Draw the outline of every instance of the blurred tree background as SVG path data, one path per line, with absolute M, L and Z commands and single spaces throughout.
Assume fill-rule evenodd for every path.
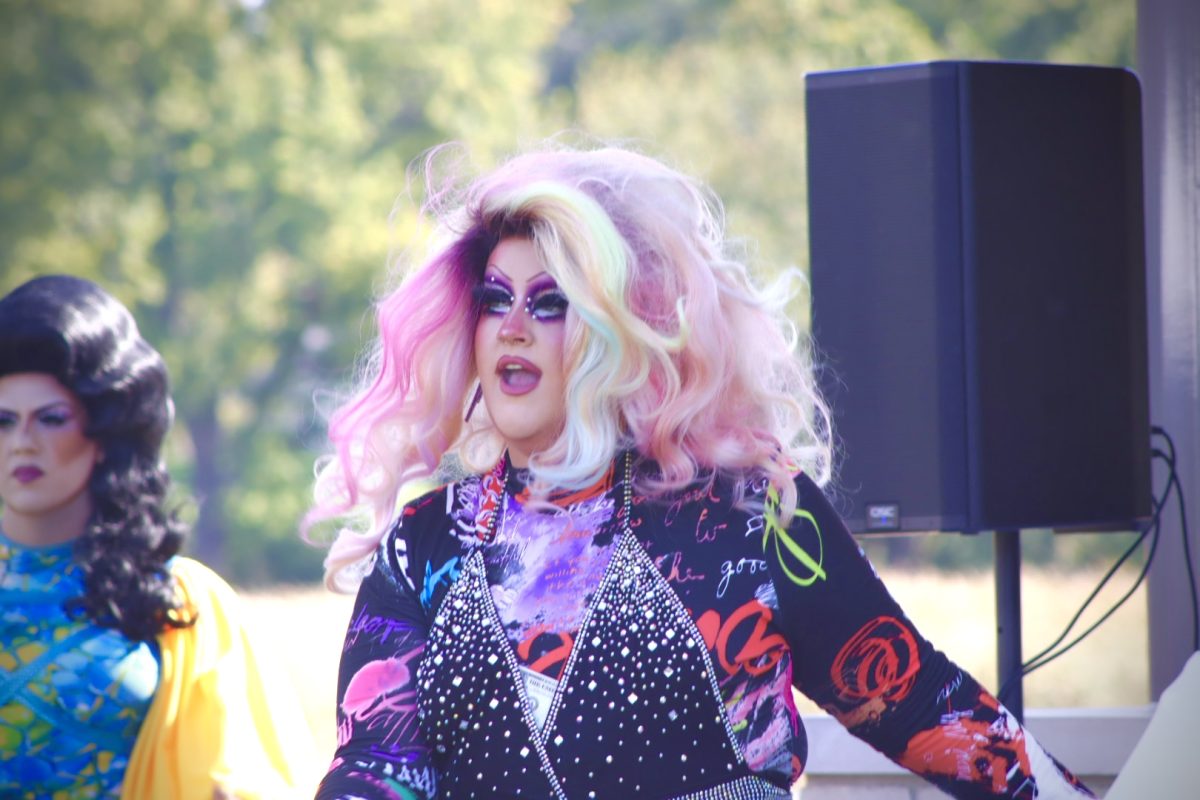
M 324 428 L 313 398 L 345 386 L 371 331 L 370 302 L 386 284 L 388 253 L 405 242 L 416 222 L 404 171 L 426 148 L 449 140 L 462 141 L 482 168 L 526 143 L 569 128 L 630 142 L 708 180 L 726 202 L 731 232 L 755 242 L 754 261 L 765 273 L 784 265 L 806 266 L 804 75 L 809 71 L 945 58 L 1010 59 L 1132 66 L 1136 8 L 1133 0 L 618 0 L 91 0 L 0 0 L 0 293 L 36 274 L 65 271 L 98 280 L 130 306 L 171 367 L 178 416 L 169 447 L 170 466 L 195 523 L 191 551 L 241 585 L 315 581 L 323 552 L 299 541 L 296 524 L 308 503 L 314 459 L 323 452 Z M 876 557 L 988 564 L 986 544 L 939 536 L 871 546 Z M 1067 546 L 1046 534 L 1026 539 L 1030 560 L 1107 558 L 1126 537 L 1083 534 Z

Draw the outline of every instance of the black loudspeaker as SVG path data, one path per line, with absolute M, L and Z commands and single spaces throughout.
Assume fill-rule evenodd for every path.
M 1124 69 L 999 62 L 935 62 L 809 74 L 806 83 L 813 332 L 842 457 L 836 484 L 848 524 L 855 531 L 971 531 L 1031 528 L 1129 530 L 1151 514 L 1147 333 L 1139 86 L 1134 75 Z

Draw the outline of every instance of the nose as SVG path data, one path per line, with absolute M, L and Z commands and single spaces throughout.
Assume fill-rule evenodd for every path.
M 503 341 L 513 343 L 528 343 L 531 339 L 530 320 L 522 307 L 514 303 L 504 318 L 498 332 L 499 338 Z
M 16 423 L 11 430 L 11 434 L 8 438 L 11 449 L 15 452 L 29 452 L 36 449 L 36 436 L 31 419 L 30 421 Z

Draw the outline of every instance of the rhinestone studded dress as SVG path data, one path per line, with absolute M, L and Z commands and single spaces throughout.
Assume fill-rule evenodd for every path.
M 421 727 L 435 747 L 443 797 L 491 797 L 504 790 L 516 796 L 565 798 L 677 797 L 785 798 L 780 789 L 750 775 L 734 738 L 700 632 L 628 527 L 632 497 L 627 467 L 622 487 L 624 528 L 582 624 L 543 724 L 539 726 L 489 588 L 482 551 L 472 550 L 455 585 L 450 588 L 433 623 L 419 674 Z M 496 763 L 509 764 L 489 783 L 488 776 Z
M 568 798 L 673 797 L 781 798 L 788 794 L 750 774 L 736 745 L 700 634 L 633 535 L 622 536 L 540 732 L 486 586 L 482 555 L 477 552 L 468 558 L 461 578 L 448 593 L 432 628 L 420 676 L 422 726 L 436 749 L 444 797 L 490 797 L 504 788 L 515 796 Z M 505 765 L 491 784 L 486 778 L 497 764 Z
M 896 605 L 816 485 L 798 476 L 799 507 L 791 525 L 775 523 L 773 491 L 760 479 L 725 480 L 653 501 L 634 492 L 634 475 L 656 467 L 626 453 L 593 489 L 552 498 L 558 512 L 533 504 L 523 477 L 504 460 L 492 473 L 446 486 L 407 505 L 382 545 L 361 588 L 348 631 L 339 680 L 338 750 L 317 798 L 592 798 L 776 800 L 785 799 L 807 760 L 807 742 L 790 691 L 799 688 L 876 748 L 956 797 L 1089 797 L 990 694 L 922 638 Z

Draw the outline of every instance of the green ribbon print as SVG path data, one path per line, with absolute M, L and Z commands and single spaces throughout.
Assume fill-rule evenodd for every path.
M 792 582 L 799 586 L 806 587 L 812 585 L 817 579 L 824 580 L 828 577 L 823 568 L 823 546 L 820 528 L 816 520 L 807 510 L 797 508 L 794 515 L 808 521 L 817 536 L 818 554 L 816 559 L 791 537 L 787 529 L 780 525 L 778 518 L 780 505 L 778 491 L 772 486 L 768 490 L 764 512 L 763 549 L 765 555 L 769 544 L 773 540 L 776 557 L 783 571 Z M 800 577 L 789 566 L 789 560 L 797 562 L 811 574 L 809 577 Z

